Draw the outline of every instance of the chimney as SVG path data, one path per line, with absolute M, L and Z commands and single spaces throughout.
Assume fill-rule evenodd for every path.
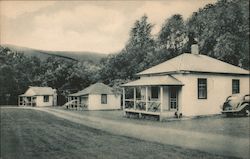
M 198 55 L 199 53 L 199 49 L 198 44 L 192 44 L 191 47 L 191 54 L 195 54 Z

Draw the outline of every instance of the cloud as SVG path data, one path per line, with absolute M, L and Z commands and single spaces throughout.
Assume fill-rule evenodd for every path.
M 25 43 L 32 44 L 33 47 L 42 47 L 46 49 L 61 50 L 77 50 L 79 51 L 84 49 L 90 51 L 94 51 L 108 53 L 115 51 L 118 51 L 122 48 L 125 41 L 122 40 L 125 38 L 117 39 L 117 34 L 120 34 L 120 37 L 126 36 L 123 32 L 123 25 L 126 19 L 121 13 L 115 10 L 109 9 L 105 9 L 101 7 L 95 6 L 85 6 L 76 7 L 71 10 L 64 10 L 51 14 L 43 14 L 36 16 L 34 20 L 34 24 L 36 29 L 31 32 L 26 37 Z
M 51 50 L 84 51 L 91 51 L 103 53 L 109 53 L 116 52 L 122 49 L 129 37 L 129 32 L 135 21 L 145 14 L 147 14 L 151 23 L 155 24 L 153 31 L 153 34 L 158 33 L 165 19 L 169 18 L 171 15 L 179 13 L 183 15 L 185 19 L 191 15 L 194 11 L 208 3 L 214 3 L 216 0 L 205 0 L 201 1 L 197 0 L 180 0 L 172 1 L 167 1 L 114 1 L 105 2 L 101 1 L 84 1 L 80 2 L 76 1 L 72 2 L 66 1 L 59 1 L 55 2 L 51 1 L 22 1 L 17 2 L 9 1 L 0 2 L 1 5 L 0 12 L 2 16 L 0 26 L 1 30 L 1 42 L 14 44 L 33 48 Z
M 46 7 L 53 5 L 56 2 L 52 1 L 0 1 L 0 7 L 1 11 L 0 13 L 4 16 L 8 17 L 9 18 L 16 18 L 21 15 L 27 13 L 29 13 L 34 12 Z
M 101 31 L 109 33 L 114 33 L 122 28 L 123 22 L 125 17 L 117 11 L 109 9 L 105 9 L 101 7 L 95 6 L 80 6 L 73 9 L 74 10 L 69 10 L 65 11 L 65 10 L 57 12 L 53 14 L 42 14 L 36 17 L 35 20 L 35 25 L 39 28 L 47 28 L 47 29 L 56 27 L 57 28 L 63 29 L 66 31 L 71 30 L 79 32 L 79 33 L 93 31 L 93 30 L 97 31 Z

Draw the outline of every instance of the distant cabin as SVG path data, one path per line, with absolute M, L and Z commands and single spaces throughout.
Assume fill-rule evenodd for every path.
M 198 49 L 198 45 L 192 45 L 191 53 L 184 53 L 176 57 L 157 65 L 138 73 L 137 75 L 139 79 L 122 85 L 123 87 L 123 106 L 125 114 L 139 114 L 139 116 L 147 115 L 155 115 L 160 117 L 160 119 L 165 117 L 184 116 L 196 116 L 217 114 L 221 114 L 221 106 L 228 96 L 234 94 L 249 94 L 249 71 L 227 63 L 199 53 Z
M 31 106 L 35 107 L 36 106 L 40 107 L 47 106 L 56 106 L 57 104 L 57 96 L 56 89 L 52 89 L 51 87 L 34 87 L 30 86 L 27 91 L 23 94 L 18 96 L 18 105 L 21 106 Z
M 88 110 L 105 110 L 120 109 L 121 107 L 121 95 L 114 92 L 114 90 L 110 87 L 102 83 L 96 83 L 76 93 L 68 95 L 68 101 L 69 105 L 66 106 L 73 107 L 80 107 L 84 108 Z

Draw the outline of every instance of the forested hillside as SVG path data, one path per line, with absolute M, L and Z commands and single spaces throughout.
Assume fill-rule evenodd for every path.
M 184 52 L 190 52 L 191 44 L 193 44 L 195 40 L 197 41 L 200 49 L 200 53 L 207 55 L 246 69 L 249 69 L 249 0 L 221 0 L 214 4 L 209 4 L 193 13 L 193 15 L 185 21 L 181 15 L 177 14 L 165 20 L 160 31 L 154 39 L 151 32 L 153 25 L 148 22 L 148 18 L 146 15 L 135 22 L 133 27 L 130 32 L 130 38 L 121 53 L 117 55 L 111 55 L 102 61 L 102 66 L 101 79 L 108 83 L 116 79 L 131 79 L 135 78 L 135 74 L 145 69 L 174 57 Z
M 148 20 L 146 14 L 136 21 L 130 31 L 129 39 L 122 50 L 117 54 L 112 54 L 107 57 L 102 59 L 100 64 L 97 64 L 85 61 L 75 61 L 54 57 L 50 57 L 43 61 L 36 57 L 28 57 L 12 51 L 6 47 L 0 47 L 0 84 L 1 88 L 0 97 L 0 104 L 16 104 L 17 100 L 17 95 L 24 93 L 28 86 L 32 85 L 37 86 L 50 86 L 59 90 L 59 94 L 63 96 L 70 92 L 73 92 L 82 89 L 92 83 L 100 81 L 119 89 L 120 84 L 135 78 L 135 74 L 145 69 L 174 57 L 184 52 L 190 52 L 190 46 L 197 40 L 201 53 L 249 70 L 249 0 L 221 0 L 214 4 L 209 4 L 195 12 L 186 20 L 183 19 L 182 15 L 176 14 L 165 20 L 159 33 L 154 37 L 151 32 L 154 26 Z
M 17 95 L 24 93 L 28 86 L 50 86 L 54 88 L 58 89 L 59 98 L 72 91 L 76 91 L 87 86 L 93 82 L 99 80 L 98 73 L 100 69 L 97 65 L 92 62 L 84 61 L 66 60 L 62 58 L 54 56 L 49 57 L 45 60 L 41 60 L 36 56 L 25 56 L 21 53 L 14 52 L 7 48 L 0 47 L 0 84 L 1 88 L 0 97 L 0 102 L 1 104 L 9 102 L 8 104 L 17 104 Z
M 97 53 L 91 52 L 85 52 L 65 51 L 52 51 L 40 50 L 24 47 L 23 47 L 12 45 L 5 44 L 0 46 L 5 47 L 6 47 L 10 49 L 13 52 L 22 53 L 26 56 L 32 57 L 30 56 L 35 56 L 42 60 L 46 60 L 49 57 L 55 57 L 64 59 L 68 60 L 81 61 L 87 61 L 92 62 L 96 64 L 98 64 L 102 58 L 106 57 L 108 55 L 104 54 Z

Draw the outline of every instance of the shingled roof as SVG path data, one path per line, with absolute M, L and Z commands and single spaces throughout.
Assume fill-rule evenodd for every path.
M 199 54 L 195 54 L 185 53 L 176 57 L 157 65 L 152 67 L 137 74 L 138 75 L 161 74 L 159 73 L 173 73 L 181 71 L 199 72 L 214 73 L 236 74 L 248 74 L 249 76 L 250 71 L 241 68 L 222 61 L 213 58 L 205 55 Z
M 36 87 L 30 86 L 29 89 L 23 94 L 19 96 L 32 96 L 47 95 L 53 95 L 55 93 L 53 89 L 50 87 Z
M 114 90 L 110 87 L 102 83 L 96 83 L 92 85 L 91 85 L 88 87 L 76 93 L 71 94 L 68 96 L 79 96 L 91 94 L 114 94 L 113 91 Z

